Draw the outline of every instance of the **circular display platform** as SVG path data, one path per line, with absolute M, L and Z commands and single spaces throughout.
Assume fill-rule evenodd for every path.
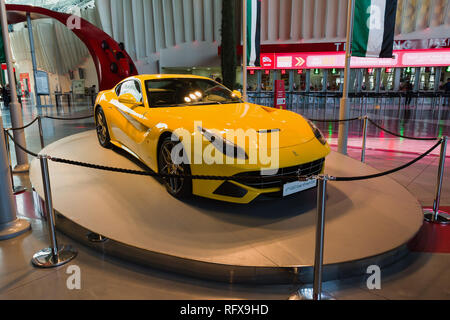
M 316 190 L 311 190 L 282 199 L 255 201 L 249 205 L 232 204 L 196 197 L 186 201 L 177 200 L 167 193 L 164 186 L 155 178 L 96 170 L 49 161 L 49 166 L 54 207 L 57 212 L 57 227 L 64 232 L 104 252 L 163 269 L 220 281 L 237 282 L 285 283 L 294 281 L 311 282 L 312 265 L 314 261 L 316 217 Z M 325 266 L 324 280 L 364 273 L 370 264 L 387 265 L 406 254 L 406 243 L 413 238 L 423 223 L 422 209 L 417 200 L 403 187 L 388 176 L 371 180 L 352 182 L 329 182 L 327 193 L 324 259 Z M 99 147 L 95 131 L 86 131 L 60 140 L 46 147 L 40 154 L 97 164 L 132 169 L 141 169 L 137 163 L 120 152 Z M 336 176 L 351 176 L 377 173 L 375 169 L 333 151 L 327 158 L 325 173 Z M 31 163 L 30 178 L 39 196 L 44 197 L 39 161 L 35 160 Z M 110 239 L 104 242 L 89 242 L 87 236 L 91 231 Z

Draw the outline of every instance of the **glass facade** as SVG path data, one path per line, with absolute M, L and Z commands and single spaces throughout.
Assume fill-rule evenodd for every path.
M 434 91 L 436 86 L 442 85 L 450 75 L 446 76 L 445 67 L 423 67 L 415 68 L 379 68 L 351 69 L 350 74 L 350 82 L 349 92 L 384 92 L 400 90 L 408 80 L 412 85 L 414 91 Z M 273 86 L 274 80 L 279 79 L 284 80 L 286 91 L 299 92 L 320 92 L 324 91 L 331 92 L 343 92 L 344 69 L 327 69 L 269 70 L 250 70 L 248 76 L 249 91 L 258 91 L 258 74 L 260 74 L 260 91 L 273 91 Z M 241 83 L 242 81 L 239 77 L 237 82 Z M 309 83 L 309 90 L 306 89 Z
M 377 68 L 351 69 L 350 73 L 349 88 L 349 92 L 392 92 L 401 91 L 404 87 L 406 82 L 409 81 L 413 87 L 413 91 L 434 91 L 436 87 L 439 88 L 450 76 L 450 72 L 446 72 L 446 67 L 422 67 L 416 68 L 413 67 L 409 68 Z M 278 79 L 284 80 L 285 84 L 285 91 L 290 92 L 343 92 L 344 69 L 338 68 L 332 69 L 300 69 L 296 70 L 282 69 L 270 69 L 248 70 L 248 92 L 273 92 L 274 88 L 274 81 Z M 194 74 L 216 79 L 221 77 L 221 72 L 220 67 L 193 67 L 189 68 L 177 67 L 172 68 L 163 68 L 162 73 Z M 242 70 L 238 66 L 236 76 L 236 80 L 238 88 L 242 88 Z

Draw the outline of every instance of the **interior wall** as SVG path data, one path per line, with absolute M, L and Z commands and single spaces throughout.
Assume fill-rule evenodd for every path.
M 82 60 L 80 64 L 74 68 L 74 80 L 80 80 L 78 68 L 83 68 L 85 76 L 85 87 L 90 87 L 95 85 L 98 91 L 98 82 L 97 73 L 91 55 Z M 48 72 L 49 80 L 50 90 L 52 94 L 52 101 L 54 101 L 54 92 L 57 91 L 67 92 L 71 91 L 72 83 L 69 73 L 61 74 Z M 20 73 L 28 73 L 30 80 L 31 91 L 34 95 L 34 83 L 32 63 L 31 59 L 26 59 L 16 63 L 16 75 L 19 80 Z

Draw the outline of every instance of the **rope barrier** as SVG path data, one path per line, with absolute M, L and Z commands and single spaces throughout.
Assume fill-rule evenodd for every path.
M 79 117 L 71 118 L 60 117 L 48 116 L 42 116 L 42 118 L 46 118 L 56 120 L 81 120 L 91 118 L 95 115 L 92 114 L 91 115 Z
M 355 118 L 345 119 L 341 120 L 337 119 L 330 120 L 332 119 L 309 119 L 310 121 L 317 122 L 348 122 L 357 120 L 361 120 L 363 118 L 361 117 L 357 117 Z
M 48 156 L 39 155 L 25 148 L 16 141 L 9 131 L 15 130 L 19 130 L 18 128 L 4 129 L 4 130 L 15 144 L 22 150 L 33 157 L 45 157 L 54 162 L 83 167 L 106 171 L 146 176 L 149 176 L 165 178 L 186 178 L 202 180 L 231 180 L 239 182 L 240 181 L 262 181 L 266 182 L 271 181 L 286 181 L 296 179 L 303 181 L 315 178 L 315 176 L 303 176 L 299 174 L 295 175 L 277 176 L 243 177 L 206 175 L 187 175 L 171 174 L 157 173 L 153 171 L 145 171 L 128 169 L 112 167 L 94 164 Z M 394 173 L 404 169 L 414 164 L 428 155 L 440 145 L 444 142 L 442 137 L 436 144 L 427 151 L 411 161 L 399 167 L 380 173 L 370 175 L 350 177 L 331 177 L 328 179 L 335 181 L 351 181 L 366 180 L 376 178 Z M 403 138 L 409 138 L 417 140 L 437 140 L 434 138 L 416 138 L 396 135 Z M 78 118 L 60 118 L 56 120 L 72 120 L 85 119 L 89 117 L 82 117 Z M 352 121 L 362 118 L 358 118 L 339 120 L 333 120 L 336 121 Z M 370 119 L 368 120 L 382 130 L 385 129 L 379 126 Z M 386 130 L 386 132 L 391 133 L 390 131 Z M 31 123 L 26 126 L 32 125 Z M 38 119 L 37 117 L 34 121 Z
M 400 135 L 389 130 L 379 125 L 374 121 L 372 119 L 368 118 L 369 122 L 379 129 L 388 133 L 394 136 L 402 138 L 414 140 L 433 141 L 440 139 L 439 137 L 430 138 L 426 138 L 414 137 Z
M 22 130 L 27 128 L 34 124 L 38 119 L 38 117 L 35 118 L 28 124 L 22 127 L 14 128 L 5 129 L 6 131 L 10 130 L 13 131 Z
M 282 176 L 246 177 L 221 176 L 209 175 L 189 175 L 169 174 L 157 173 L 153 171 L 145 171 L 119 168 L 100 165 L 65 159 L 47 156 L 48 159 L 54 162 L 90 168 L 99 170 L 130 174 L 166 178 L 186 178 L 202 180 L 231 180 L 239 182 L 240 181 L 262 181 L 266 182 L 271 181 L 287 181 L 295 178 L 302 181 L 314 178 L 313 176 L 290 175 Z M 404 169 L 412 165 L 431 153 L 434 150 L 444 141 L 441 138 L 436 144 L 423 154 L 409 162 L 399 167 L 383 172 L 371 175 L 348 177 L 330 177 L 330 180 L 337 181 L 355 181 L 372 179 L 391 174 Z M 26 149 L 16 142 L 16 141 L 8 131 L 6 131 L 9 136 L 16 145 L 25 152 L 35 157 L 39 157 L 39 155 Z
M 79 117 L 69 118 L 62 117 L 46 116 L 38 116 L 33 119 L 30 123 L 22 127 L 14 128 L 9 128 L 4 130 L 8 130 L 15 131 L 18 130 L 22 130 L 27 128 L 34 124 L 39 118 L 46 118 L 54 120 L 68 120 L 66 121 L 75 120 L 82 120 L 91 118 L 95 115 L 92 114 L 91 115 Z
M 48 159 L 54 162 L 61 163 L 83 167 L 100 170 L 107 171 L 130 174 L 145 176 L 149 176 L 165 178 L 185 178 L 201 180 L 232 180 L 237 182 L 242 181 L 262 181 L 266 182 L 275 181 L 280 181 L 296 179 L 301 180 L 308 180 L 313 176 L 289 175 L 282 176 L 244 177 L 227 176 L 207 175 L 185 175 L 173 174 L 157 173 L 153 171 L 145 171 L 112 167 L 65 159 L 53 157 L 48 156 Z
M 351 181 L 366 180 L 376 178 L 387 175 L 391 174 L 404 169 L 412 165 L 420 160 L 429 154 L 439 146 L 443 141 L 443 139 L 440 139 L 436 144 L 423 154 L 409 162 L 399 167 L 383 172 L 371 175 L 360 176 L 352 177 L 334 177 L 329 180 L 340 181 Z
M 219 176 L 211 175 L 189 175 L 169 174 L 157 173 L 153 171 L 144 171 L 112 167 L 87 163 L 71 160 L 52 157 L 48 157 L 51 161 L 84 167 L 101 170 L 108 171 L 131 174 L 167 178 L 186 178 L 202 180 L 231 180 L 239 182 L 240 181 L 266 181 L 264 182 L 273 181 L 286 181 L 294 179 L 303 180 L 307 180 L 313 178 L 312 176 L 290 175 L 280 176 L 248 177 Z M 423 154 L 409 162 L 399 167 L 383 172 L 371 175 L 348 177 L 330 177 L 330 180 L 337 181 L 355 181 L 372 179 L 391 174 L 404 169 L 412 165 L 427 156 L 441 144 L 443 140 L 441 138 L 435 145 Z
M 18 143 L 10 133 L 9 130 L 4 130 L 8 135 L 10 138 L 15 144 L 18 147 L 23 151 L 28 154 L 34 156 L 32 157 L 36 157 L 39 155 L 33 152 L 28 150 Z

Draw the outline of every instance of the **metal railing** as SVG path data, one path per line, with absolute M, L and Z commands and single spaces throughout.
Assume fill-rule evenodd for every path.
M 408 105 L 408 98 L 411 104 L 424 106 L 428 105 L 432 108 L 446 105 L 449 106 L 450 97 L 450 93 L 421 91 L 419 92 L 392 92 L 388 91 L 376 93 L 376 92 L 363 91 L 356 93 L 349 93 L 349 97 L 352 102 L 364 107 L 393 105 L 391 106 L 401 106 Z M 308 106 L 313 107 L 327 105 L 339 106 L 339 101 L 342 97 L 342 92 L 334 91 L 314 91 L 306 92 L 288 91 L 286 94 L 287 109 L 291 110 L 304 108 Z M 249 102 L 269 106 L 273 106 L 274 100 L 274 92 L 270 91 L 251 91 L 247 93 Z

